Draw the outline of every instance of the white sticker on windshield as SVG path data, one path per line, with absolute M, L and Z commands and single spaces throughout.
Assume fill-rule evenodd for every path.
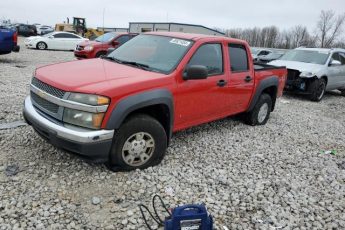
M 191 42 L 183 40 L 177 39 L 174 39 L 170 40 L 170 43 L 179 44 L 177 45 L 185 46 L 189 46 Z

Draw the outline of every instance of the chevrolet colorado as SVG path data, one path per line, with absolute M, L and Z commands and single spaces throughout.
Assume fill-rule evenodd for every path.
M 92 59 L 54 64 L 36 69 L 32 80 L 30 94 L 25 100 L 23 113 L 26 120 L 38 133 L 54 145 L 97 161 L 107 162 L 112 170 L 130 170 L 138 168 L 144 168 L 158 164 L 163 158 L 173 132 L 236 114 L 243 113 L 248 124 L 253 125 L 262 125 L 266 123 L 275 106 L 276 98 L 282 95 L 287 73 L 286 68 L 266 65 L 254 65 L 248 44 L 244 41 L 224 37 L 182 33 L 158 32 L 138 35 L 102 59 Z

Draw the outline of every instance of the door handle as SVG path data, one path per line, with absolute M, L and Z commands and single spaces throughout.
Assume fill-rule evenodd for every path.
M 249 82 L 252 81 L 252 77 L 248 76 L 244 79 L 245 82 Z
M 222 79 L 223 80 L 219 80 L 217 83 L 217 86 L 222 87 L 224 87 L 227 83 L 227 81 Z

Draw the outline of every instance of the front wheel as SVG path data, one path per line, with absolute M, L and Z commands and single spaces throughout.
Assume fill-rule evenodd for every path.
M 321 101 L 325 93 L 326 89 L 326 83 L 325 79 L 321 78 L 322 79 L 316 79 L 311 82 L 309 86 L 308 90 L 310 94 L 310 100 L 313 101 L 317 101 L 315 102 Z
M 142 169 L 159 164 L 164 157 L 167 146 L 167 135 L 162 125 L 157 120 L 150 116 L 144 114 L 141 114 L 130 117 L 124 123 L 116 133 L 114 137 L 112 148 L 110 153 L 109 166 L 112 171 L 127 170 Z
M 39 42 L 36 47 L 36 48 L 40 50 L 44 50 L 47 49 L 47 44 L 43 42 Z
M 245 114 L 245 122 L 250 125 L 254 126 L 258 125 L 262 125 L 266 124 L 269 118 L 271 110 L 272 110 L 272 100 L 271 96 L 265 93 L 260 96 L 260 97 L 253 109 L 253 110 Z

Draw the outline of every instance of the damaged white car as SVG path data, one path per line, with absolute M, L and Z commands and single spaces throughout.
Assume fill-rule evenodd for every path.
M 339 89 L 344 97 L 345 95 L 345 49 L 332 49 L 310 48 L 298 48 L 293 50 L 289 51 L 278 60 L 273 61 L 267 64 L 278 66 L 285 66 L 288 70 L 288 74 L 285 89 L 289 91 L 293 91 L 308 94 L 311 101 L 320 101 L 323 97 L 326 91 Z

